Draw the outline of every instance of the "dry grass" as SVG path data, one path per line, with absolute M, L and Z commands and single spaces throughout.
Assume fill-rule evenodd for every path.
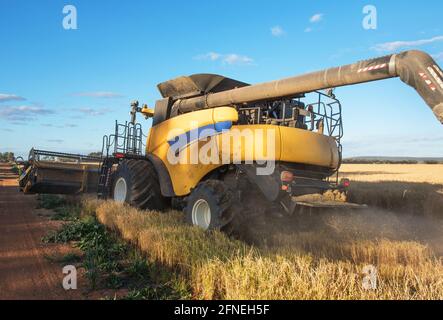
M 352 180 L 349 200 L 353 202 L 362 203 L 381 208 L 405 214 L 412 214 L 422 216 L 427 216 L 437 218 L 443 218 L 443 165 L 413 165 L 391 164 L 389 165 L 347 164 L 342 166 L 341 177 L 346 177 Z
M 100 221 L 111 229 L 120 233 L 124 239 L 138 246 L 152 258 L 152 260 L 171 268 L 177 268 L 184 272 L 189 272 L 194 266 L 215 258 L 227 261 L 237 254 L 243 256 L 252 249 L 242 242 L 230 239 L 220 232 L 205 233 L 198 229 L 185 224 L 181 212 L 160 213 L 156 212 L 141 212 L 136 209 L 111 202 L 100 204 L 96 211 L 97 217 Z
M 111 229 L 121 234 L 123 238 L 139 247 L 150 261 L 160 263 L 182 275 L 192 288 L 195 299 L 443 299 L 443 264 L 429 246 L 418 241 L 403 240 L 412 226 L 409 222 L 400 225 L 394 216 L 375 213 L 375 219 L 359 214 L 340 215 L 330 214 L 323 216 L 314 230 L 304 231 L 290 228 L 287 221 L 275 225 L 275 230 L 263 230 L 257 245 L 248 245 L 217 232 L 207 233 L 183 223 L 181 213 L 173 212 L 162 214 L 154 212 L 141 212 L 135 209 L 113 203 L 102 203 L 96 210 L 98 219 Z M 373 292 L 362 288 L 363 268 L 369 264 L 375 265 L 378 270 L 378 289 Z M 380 219 L 387 219 L 382 227 L 377 229 Z
M 177 212 L 162 214 L 154 212 L 142 212 L 135 209 L 110 202 L 105 203 L 86 201 L 89 213 L 95 211 L 99 220 L 109 228 L 120 234 L 123 238 L 139 247 L 149 260 L 177 272 L 192 287 L 194 299 L 410 299 L 443 299 L 443 223 L 441 219 L 431 219 L 427 216 L 442 217 L 443 210 L 441 188 L 443 174 L 440 166 L 403 166 L 389 165 L 371 166 L 345 165 L 346 175 L 359 182 L 353 185 L 350 196 L 355 200 L 372 204 L 384 209 L 373 209 L 360 212 L 331 212 L 309 217 L 305 216 L 258 222 L 249 226 L 257 236 L 246 243 L 230 238 L 219 232 L 205 233 L 198 229 L 184 224 L 182 214 Z M 362 285 L 364 268 L 367 264 L 376 266 L 378 273 L 378 288 L 374 291 L 365 290 Z M 385 208 L 397 210 L 393 214 Z

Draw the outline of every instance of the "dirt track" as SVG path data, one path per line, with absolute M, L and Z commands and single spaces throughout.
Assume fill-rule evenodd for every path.
M 10 165 L 0 163 L 0 299 L 76 299 L 81 298 L 81 293 L 77 290 L 65 291 L 62 286 L 63 275 L 61 264 L 53 263 L 47 258 L 56 255 L 60 256 L 70 251 L 69 246 L 43 244 L 40 239 L 51 229 L 55 228 L 58 224 L 35 214 L 36 202 L 35 196 L 26 196 L 20 193 L 17 186 L 17 177 L 12 174 Z

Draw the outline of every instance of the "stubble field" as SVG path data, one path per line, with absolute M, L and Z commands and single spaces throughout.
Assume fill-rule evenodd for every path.
M 370 209 L 351 212 L 330 212 L 254 222 L 249 226 L 247 241 L 231 238 L 219 232 L 206 233 L 184 224 L 181 213 L 173 212 L 163 214 L 152 212 L 141 212 L 135 209 L 110 202 L 104 203 L 86 202 L 88 207 L 93 207 L 99 221 L 137 247 L 150 263 L 155 263 L 173 271 L 190 292 L 193 299 L 443 299 L 443 222 L 443 165 L 345 165 L 342 169 L 342 175 L 353 179 L 349 197 L 352 201 L 368 204 Z M 370 290 L 362 283 L 370 278 L 374 287 Z M 377 271 L 375 277 L 368 278 L 368 269 Z

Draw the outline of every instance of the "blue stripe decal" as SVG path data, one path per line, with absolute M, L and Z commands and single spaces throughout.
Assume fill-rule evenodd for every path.
M 216 135 L 232 128 L 232 121 L 223 121 L 225 122 L 220 122 L 213 124 L 208 125 L 191 130 L 178 136 L 174 137 L 174 139 L 168 140 L 169 145 L 181 149 L 187 145 L 196 141 Z M 174 145 L 178 143 L 181 145 Z
M 219 122 L 215 124 L 215 129 L 217 132 L 221 132 L 225 130 L 228 130 L 232 128 L 232 122 L 230 121 L 225 121 L 223 122 Z

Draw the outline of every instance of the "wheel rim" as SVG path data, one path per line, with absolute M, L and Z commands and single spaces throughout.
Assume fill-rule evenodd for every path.
M 210 225 L 211 219 L 211 210 L 209 205 L 207 201 L 203 199 L 200 199 L 194 203 L 192 210 L 192 219 L 193 225 L 197 226 L 205 230 L 208 230 Z
M 114 189 L 114 200 L 121 203 L 125 202 L 127 194 L 127 185 L 125 179 L 121 177 L 116 182 Z

